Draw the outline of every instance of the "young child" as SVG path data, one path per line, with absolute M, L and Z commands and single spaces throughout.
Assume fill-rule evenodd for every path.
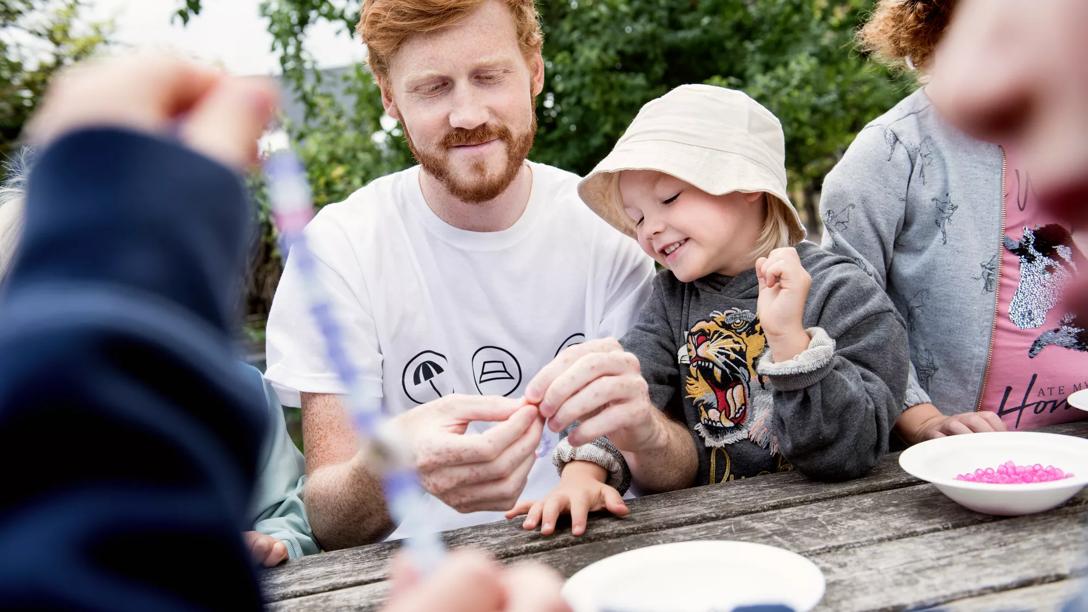
M 684 85 L 645 105 L 611 152 L 579 185 L 580 196 L 598 215 L 633 238 L 663 267 L 636 325 L 621 341 L 623 352 L 588 354 L 578 360 L 561 355 L 527 388 L 526 399 L 536 402 L 554 430 L 571 428 L 554 455 L 562 480 L 545 500 L 518 504 L 507 517 L 528 513 L 523 527 L 551 533 L 559 513 L 570 510 L 574 535 L 584 532 L 587 511 L 605 508 L 616 514 L 626 514 L 620 495 L 631 480 L 643 491 L 711 484 L 794 468 L 822 481 L 855 478 L 871 469 L 888 448 L 889 434 L 901 409 L 908 369 L 906 328 L 887 296 L 855 263 L 804 241 L 804 228 L 787 195 L 783 131 L 774 115 L 742 92 L 706 85 Z M 646 383 L 639 385 L 619 377 L 624 367 L 633 367 Z

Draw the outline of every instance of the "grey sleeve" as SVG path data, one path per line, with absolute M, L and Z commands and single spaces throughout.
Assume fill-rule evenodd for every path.
M 825 308 L 816 328 L 809 329 L 812 340 L 808 349 L 790 361 L 772 364 L 769 353 L 759 362 L 758 372 L 770 378 L 774 391 L 773 429 L 781 454 L 806 476 L 821 480 L 841 480 L 858 477 L 869 471 L 887 451 L 891 429 L 900 412 L 906 385 L 908 358 L 905 326 L 884 295 L 879 298 L 886 306 L 881 309 L 866 308 L 844 292 L 830 296 L 840 310 Z M 879 290 L 870 283 L 865 282 L 873 293 Z
M 830 252 L 850 258 L 883 289 L 887 288 L 888 273 L 892 264 L 896 240 L 902 226 L 906 207 L 910 197 L 911 179 L 914 173 L 914 157 L 909 143 L 901 140 L 898 133 L 889 126 L 871 124 L 861 131 L 841 159 L 824 180 L 820 201 L 820 212 L 824 227 L 822 246 Z M 910 368 L 903 408 L 932 401 L 918 381 L 912 364 Z

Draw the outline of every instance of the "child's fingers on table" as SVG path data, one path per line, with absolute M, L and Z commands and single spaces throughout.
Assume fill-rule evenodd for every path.
M 614 488 L 610 486 L 606 486 L 603 490 L 603 497 L 605 509 L 615 516 L 626 516 L 630 511 L 619 492 Z
M 511 519 L 524 514 L 527 514 L 532 507 L 534 503 L 538 503 L 534 500 L 523 500 L 518 502 L 506 512 L 504 516 L 507 519 Z
M 1007 431 L 1007 427 L 1001 419 L 996 413 L 987 411 L 977 412 L 977 416 L 986 422 L 990 427 L 992 431 Z
M 969 434 L 973 431 L 965 424 L 959 420 L 954 418 L 946 421 L 941 429 L 943 433 L 954 435 Z
M 570 507 L 570 501 L 568 495 L 564 493 L 549 496 L 545 501 L 541 521 L 541 535 L 549 535 L 555 532 L 555 525 L 561 512 Z
M 590 509 L 585 495 L 573 494 L 570 499 L 571 533 L 576 536 L 581 535 L 585 532 L 588 513 Z
M 271 548 L 271 544 L 268 539 L 262 534 L 257 534 L 257 536 L 250 539 L 250 549 L 255 559 L 262 559 L 266 558 Z
M 265 557 L 264 564 L 265 567 L 274 567 L 285 561 L 288 557 L 288 551 L 285 544 L 281 541 L 276 541 L 272 546 L 269 554 Z
M 540 523 L 541 516 L 543 512 L 544 504 L 547 498 L 543 500 L 538 500 L 532 504 L 523 523 L 523 528 L 527 530 L 534 530 Z
M 972 413 L 963 416 L 963 423 L 968 426 L 974 433 L 989 432 L 995 431 L 994 423 L 983 416 L 985 414 L 989 414 L 997 417 L 995 413 Z

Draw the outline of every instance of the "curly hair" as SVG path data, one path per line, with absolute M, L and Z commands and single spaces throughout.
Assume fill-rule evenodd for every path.
M 881 62 L 896 68 L 913 67 L 925 69 L 950 20 L 957 0 L 879 0 L 867 23 L 860 29 L 857 36 L 862 50 L 871 53 Z

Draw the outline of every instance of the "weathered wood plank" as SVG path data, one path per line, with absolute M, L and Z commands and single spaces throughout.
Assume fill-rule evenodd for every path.
M 947 612 L 1009 612 L 1027 610 L 1042 612 L 1059 612 L 1067 601 L 1087 585 L 1088 581 L 1082 579 L 1078 580 L 1063 580 L 1046 584 L 979 596 L 945 603 L 940 607 Z
M 798 474 L 779 474 L 717 486 L 697 488 L 646 497 L 631 502 L 633 515 L 624 521 L 605 516 L 593 519 L 586 537 L 576 538 L 566 534 L 546 538 L 519 530 L 516 523 L 500 523 L 447 532 L 446 538 L 451 547 L 472 546 L 489 550 L 501 559 L 528 556 L 536 557 L 538 553 L 619 539 L 625 541 L 601 549 L 619 551 L 637 547 L 626 540 L 645 534 L 653 542 L 656 532 L 810 504 L 836 498 L 845 498 L 919 484 L 898 468 L 896 455 L 885 458 L 873 473 L 863 479 L 833 484 L 811 482 Z M 398 545 L 382 543 L 308 557 L 266 572 L 262 584 L 269 602 L 300 597 L 385 580 L 387 562 Z M 1047 431 L 1088 437 L 1088 422 L 1059 425 Z M 696 529 L 691 533 L 717 533 L 723 528 L 712 524 L 706 529 Z M 966 512 L 938 495 L 939 503 L 953 511 Z M 677 541 L 705 535 L 684 537 L 678 532 L 660 541 Z M 587 563 L 612 553 L 584 557 Z M 571 555 L 558 554 L 553 557 L 560 560 Z
M 820 610 L 897 610 L 941 605 L 947 602 L 1054 582 L 1085 573 L 1085 512 L 1083 506 L 1072 506 L 1041 514 L 1025 516 L 822 554 L 809 557 L 825 572 L 827 591 Z
M 604 515 L 592 518 L 587 534 L 581 538 L 572 537 L 568 531 L 548 538 L 520 529 L 520 521 L 494 523 L 451 531 L 444 534 L 448 545 L 453 548 L 468 546 L 487 550 L 501 559 L 568 547 L 573 544 L 601 541 L 687 525 L 802 505 L 834 498 L 846 497 L 919 484 L 917 480 L 901 471 L 895 457 L 888 457 L 866 478 L 840 483 L 823 483 L 810 480 L 797 473 L 776 474 L 722 485 L 695 488 L 644 497 L 630 502 L 632 514 L 623 520 Z M 266 571 L 262 578 L 262 586 L 269 602 L 358 585 L 385 579 L 388 562 L 400 544 L 383 543 L 309 556 Z
M 813 558 L 838 552 L 855 561 L 866 557 L 853 551 L 882 545 L 900 538 L 916 537 L 998 521 L 1017 521 L 973 513 L 953 503 L 928 485 L 831 500 L 806 506 L 773 511 L 596 542 L 583 543 L 564 549 L 539 552 L 517 558 L 548 564 L 566 576 L 597 560 L 628 550 L 656 544 L 701 539 L 731 539 L 764 543 L 783 547 Z M 286 609 L 348 608 L 373 606 L 380 592 L 373 588 L 376 583 L 283 601 Z M 1059 511 L 1064 519 L 1076 522 L 1074 516 L 1088 516 L 1088 493 L 1077 497 Z

